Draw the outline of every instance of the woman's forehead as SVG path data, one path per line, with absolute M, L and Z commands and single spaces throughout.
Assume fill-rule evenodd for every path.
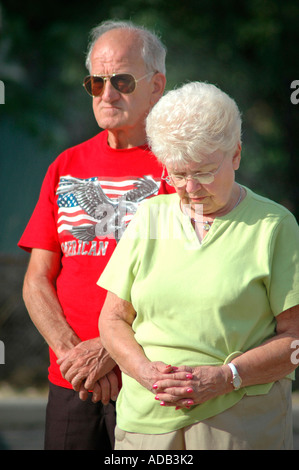
M 209 155 L 200 155 L 197 161 L 190 160 L 190 163 L 178 162 L 170 162 L 166 164 L 166 167 L 169 172 L 186 173 L 191 172 L 195 172 L 208 171 L 219 164 L 222 160 L 223 156 L 223 152 L 217 151 Z

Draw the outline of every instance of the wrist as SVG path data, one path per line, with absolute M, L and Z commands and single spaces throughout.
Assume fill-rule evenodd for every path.
M 143 358 L 138 358 L 138 355 L 136 356 L 132 362 L 131 360 L 127 361 L 122 358 L 122 360 L 118 360 L 115 358 L 117 364 L 120 368 L 122 372 L 131 377 L 140 383 L 140 379 L 147 375 L 148 365 L 150 362 L 145 357 L 145 361 Z
M 242 380 L 240 376 L 237 368 L 233 362 L 229 363 L 226 365 L 230 368 L 231 374 L 231 383 L 233 387 L 234 390 L 238 390 L 241 388 L 242 384 Z
M 81 343 L 81 340 L 77 337 L 75 336 L 68 339 L 66 338 L 57 341 L 55 345 L 53 345 L 49 344 L 50 347 L 54 352 L 57 358 L 59 359 L 65 356 L 72 350 Z
M 225 387 L 225 392 L 223 393 L 228 393 L 234 390 L 234 388 L 232 382 L 232 373 L 230 367 L 227 365 L 229 364 L 226 364 L 222 366 L 222 371 L 224 379 Z

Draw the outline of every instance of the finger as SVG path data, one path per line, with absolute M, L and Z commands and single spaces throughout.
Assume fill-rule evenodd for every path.
M 107 405 L 109 403 L 111 395 L 110 388 L 110 384 L 106 376 L 105 376 L 99 380 L 99 383 L 101 387 L 102 393 L 101 402 L 102 400 L 103 405 Z
M 89 395 L 88 390 L 87 391 L 84 387 L 84 384 L 82 384 L 79 391 L 79 396 L 80 400 L 85 401 L 87 400 L 88 396 Z
M 86 361 L 85 361 L 81 358 L 72 358 L 67 356 L 64 358 L 60 358 L 57 362 L 57 363 L 60 367 L 61 372 L 64 374 L 68 373 L 72 374 L 73 373 L 86 365 Z
M 60 370 L 63 376 L 66 377 L 64 376 L 68 373 L 72 366 L 72 363 L 69 361 L 63 361 L 60 365 Z
M 57 364 L 61 366 L 63 363 L 70 362 L 68 356 L 69 355 L 65 355 L 63 356 L 58 359 L 57 359 L 56 363 L 57 361 Z
M 77 358 L 72 360 L 68 358 L 64 360 L 59 360 L 60 368 L 60 370 L 64 378 L 70 382 L 71 382 L 74 377 L 80 372 L 83 375 L 87 376 L 91 368 L 88 361 L 86 361 L 86 358 L 82 356 Z
M 166 387 L 166 388 L 159 392 L 157 390 L 157 392 L 159 395 L 164 393 L 167 394 L 174 396 L 183 397 L 194 397 L 194 387 L 190 386 L 183 385 L 183 386 Z
M 74 367 L 70 362 L 66 362 L 60 366 L 60 370 L 62 375 L 67 381 L 71 383 L 75 376 L 79 373 L 80 369 L 78 367 Z
M 77 363 L 72 365 L 64 375 L 64 378 L 70 382 L 74 386 L 78 387 L 78 383 L 83 380 L 87 380 L 86 388 L 93 389 L 94 385 L 97 381 L 99 377 L 96 367 L 93 365 L 86 365 L 86 363 L 83 367 L 80 363 Z
M 174 400 L 174 397 L 168 396 L 170 397 L 165 397 L 165 399 L 159 401 L 160 406 L 165 407 L 175 406 L 177 408 L 175 409 L 185 408 L 189 409 L 191 406 L 195 405 L 195 403 L 193 399 L 187 399 L 187 398 L 180 400 Z
M 172 374 L 168 377 L 165 379 L 159 380 L 153 385 L 153 389 L 157 391 L 158 392 L 162 391 L 168 388 L 177 387 L 187 387 L 192 386 L 192 381 L 193 375 L 189 373 L 181 372 L 183 373 L 176 373 Z
M 194 392 L 193 388 L 189 387 L 173 387 L 175 388 L 170 388 L 156 394 L 155 399 L 161 401 L 176 403 L 180 400 L 194 400 Z
M 81 386 L 85 380 L 85 377 L 80 375 L 81 374 L 77 374 L 70 382 L 72 386 L 75 391 L 79 391 L 81 390 Z M 90 389 L 87 387 L 83 387 L 87 390 Z
M 85 380 L 85 387 L 90 390 L 93 390 L 98 380 L 99 379 L 95 377 L 95 374 L 91 374 L 87 376 Z
M 179 372 L 192 373 L 192 368 L 188 366 L 179 366 L 166 365 L 165 363 L 161 362 L 156 362 L 155 364 L 159 372 L 163 373 L 164 374 L 171 374 L 176 372 L 179 371 Z
M 169 394 L 163 393 L 164 394 L 159 394 L 155 396 L 155 400 L 159 402 L 162 405 L 160 406 L 165 406 L 165 404 L 178 404 L 179 401 L 185 397 L 179 396 L 177 396 Z
M 107 374 L 107 378 L 110 384 L 110 386 L 111 400 L 116 401 L 119 391 L 119 385 L 117 375 L 112 371 Z
M 65 354 L 59 358 L 58 358 L 56 362 L 57 362 L 58 365 L 60 365 L 64 362 L 71 362 L 70 357 L 71 352 L 72 354 L 72 350 L 69 351 Z
M 92 401 L 93 403 L 97 403 L 97 402 L 101 401 L 102 397 L 102 390 L 100 384 L 97 382 L 94 386 L 92 393 Z
M 176 369 L 176 367 L 174 367 L 168 364 L 168 365 L 162 362 L 156 362 L 155 365 L 158 371 L 163 374 L 168 374 L 172 372 L 172 371 Z

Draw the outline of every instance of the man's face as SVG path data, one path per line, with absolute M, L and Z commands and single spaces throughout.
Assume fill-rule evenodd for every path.
M 102 95 L 93 99 L 93 111 L 98 124 L 101 128 L 124 133 L 129 135 L 141 133 L 144 134 L 144 123 L 146 116 L 153 105 L 154 75 L 139 81 L 133 93 L 127 95 L 121 93 L 114 89 L 109 80 L 107 80 Z M 93 49 L 91 57 L 91 74 L 98 75 L 109 75 L 115 73 L 131 73 L 137 80 L 147 73 L 144 61 L 141 56 L 139 40 L 135 33 L 124 30 L 117 29 L 105 33 L 96 43 Z

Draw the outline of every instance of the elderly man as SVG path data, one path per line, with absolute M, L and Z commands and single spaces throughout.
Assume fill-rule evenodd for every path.
M 49 382 L 50 386 L 47 412 L 45 449 L 89 449 L 108 450 L 113 448 L 115 417 L 114 403 L 119 389 L 119 374 L 115 363 L 102 346 L 98 333 L 98 319 L 107 292 L 96 285 L 99 273 L 106 265 L 118 241 L 140 202 L 159 193 L 173 192 L 162 179 L 162 169 L 146 146 L 145 119 L 150 110 L 163 94 L 165 86 L 165 48 L 157 37 L 145 29 L 126 22 L 105 22 L 93 30 L 91 43 L 86 62 L 90 75 L 84 79 L 85 90 L 93 97 L 93 111 L 101 132 L 90 140 L 65 151 L 49 166 L 37 204 L 18 246 L 32 253 L 24 282 L 23 295 L 30 317 L 50 347 Z

